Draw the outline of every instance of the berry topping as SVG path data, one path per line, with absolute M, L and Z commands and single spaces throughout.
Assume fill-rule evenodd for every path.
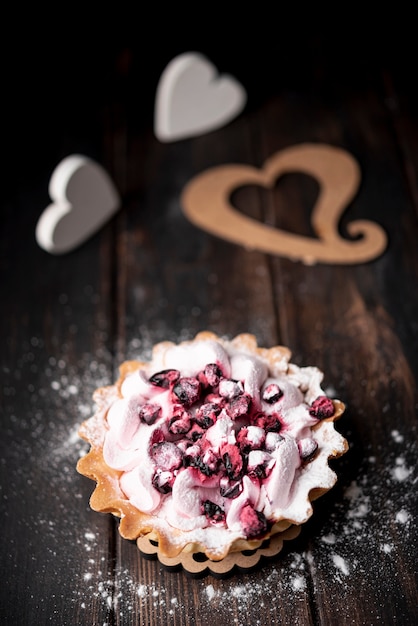
M 204 474 L 208 476 L 212 475 L 217 472 L 220 463 L 220 459 L 218 455 L 210 448 L 208 448 L 205 453 L 201 456 L 199 464 L 199 468 Z
M 165 441 L 164 433 L 162 429 L 160 428 L 156 428 L 152 433 L 150 439 L 150 445 L 151 449 L 154 445 Z
M 167 470 L 172 471 L 179 468 L 182 464 L 183 460 L 183 455 L 180 449 L 173 443 L 165 441 L 153 445 L 151 449 L 151 456 L 156 466 L 162 470 Z
M 239 451 L 238 446 L 231 444 L 227 443 L 222 445 L 220 451 L 221 455 L 225 468 L 226 473 L 229 478 L 233 480 L 237 480 L 241 477 L 243 469 L 243 458 Z
M 232 399 L 226 407 L 227 412 L 230 417 L 234 420 L 247 414 L 251 403 L 251 398 L 249 394 L 244 394 L 239 396 Z
M 249 452 L 250 450 L 257 449 L 261 448 L 264 444 L 266 435 L 264 430 L 260 427 L 251 425 L 247 427 L 242 427 L 237 434 L 237 441 L 242 451 L 245 453 Z
M 252 419 L 253 425 L 263 428 L 266 432 L 276 432 L 280 431 L 281 427 L 280 417 L 278 413 L 264 414 L 266 413 L 258 412 Z
M 138 408 L 138 416 L 141 421 L 149 425 L 153 424 L 161 415 L 161 408 L 159 405 L 148 403 L 143 405 Z
M 196 411 L 195 416 L 195 420 L 198 425 L 205 429 L 211 427 L 216 421 L 217 417 L 221 411 L 221 407 L 217 404 L 211 403 L 207 403 L 200 406 Z
M 186 406 L 190 406 L 196 402 L 200 398 L 201 385 L 197 378 L 191 377 L 183 377 L 178 380 L 173 389 L 174 394 L 182 404 Z
M 220 506 L 209 500 L 205 500 L 202 504 L 202 513 L 206 515 L 207 519 L 213 524 L 225 523 L 225 512 Z
M 152 484 L 154 488 L 162 494 L 166 494 L 172 491 L 172 489 L 175 478 L 174 474 L 170 471 L 165 471 L 158 468 L 152 479 Z
M 247 467 L 248 475 L 253 478 L 257 478 L 262 479 L 266 478 L 270 473 L 275 462 L 275 459 L 271 455 L 264 451 L 260 450 L 253 450 L 248 454 Z
M 222 376 L 222 372 L 218 365 L 214 363 L 209 363 L 205 368 L 203 373 L 205 379 L 207 383 L 210 387 L 216 387 L 220 381 Z
M 270 452 L 273 451 L 278 448 L 278 447 L 284 440 L 284 439 L 280 434 L 276 432 L 271 431 L 266 433 L 265 444 L 265 449 Z
M 240 395 L 244 392 L 244 388 L 242 382 L 231 379 L 222 379 L 219 384 L 219 395 L 225 398 L 232 399 Z
M 325 492 L 331 483 L 327 462 L 333 456 L 339 456 L 346 448 L 345 440 L 333 430 L 332 420 L 340 414 L 339 402 L 328 397 L 320 385 L 322 374 L 315 368 L 301 369 L 287 361 L 287 351 L 269 352 L 253 348 L 253 339 L 237 340 L 231 345 L 225 341 L 216 342 L 210 335 L 192 346 L 187 341 L 179 350 L 168 343 L 156 349 L 151 363 L 139 364 L 139 372 L 129 366 L 112 394 L 116 401 L 100 418 L 104 432 L 102 460 L 118 474 L 121 492 L 131 504 L 120 512 L 131 515 L 131 507 L 138 509 L 140 516 L 126 521 L 141 533 L 152 527 L 160 531 L 168 550 L 200 545 L 208 558 L 222 558 L 237 536 L 261 543 L 272 532 L 278 532 L 284 519 L 296 524 L 303 523 L 310 511 L 310 501 L 317 492 Z M 109 483 L 109 499 L 103 501 L 112 511 L 115 491 Z M 87 429 L 79 432 L 88 434 L 93 431 Z M 323 418 L 331 423 L 321 424 Z
M 173 410 L 173 414 L 172 418 L 168 421 L 168 428 L 169 432 L 175 435 L 185 434 L 191 429 L 192 425 L 192 419 L 190 413 L 180 405 L 176 405 Z
M 186 467 L 192 467 L 196 468 L 206 476 L 211 476 L 217 472 L 220 462 L 220 458 L 209 447 L 202 455 L 202 450 L 199 444 L 196 444 L 189 447 L 185 453 L 183 459 L 183 465 Z
M 199 424 L 195 423 L 193 423 L 191 429 L 187 432 L 186 437 L 190 440 L 194 442 L 195 442 L 202 438 L 205 433 L 205 429 L 200 426 Z
M 318 447 L 318 445 L 316 441 L 310 438 L 304 438 L 298 441 L 298 445 L 299 453 L 301 460 L 307 461 L 312 459 Z
M 163 370 L 154 374 L 150 377 L 149 382 L 154 385 L 162 388 L 167 389 L 178 381 L 180 377 L 180 371 L 173 369 L 166 369 L 168 370 Z
M 185 467 L 198 467 L 200 463 L 201 450 L 200 445 L 196 444 L 194 445 L 190 445 L 185 452 L 183 459 L 183 463 Z
M 309 411 L 312 416 L 319 419 L 323 419 L 328 418 L 334 415 L 335 410 L 334 405 L 331 399 L 326 396 L 319 396 L 312 404 Z
M 267 520 L 262 512 L 255 510 L 250 504 L 246 504 L 242 509 L 240 515 L 240 521 L 245 534 L 248 539 L 254 539 L 263 536 L 267 532 L 268 526 Z
M 282 396 L 283 392 L 277 384 L 271 383 L 265 387 L 262 393 L 262 399 L 269 404 L 273 404 L 277 402 Z
M 222 497 L 232 499 L 237 497 L 241 493 L 243 488 L 241 480 L 232 480 L 227 476 L 223 476 L 220 480 L 220 494 Z

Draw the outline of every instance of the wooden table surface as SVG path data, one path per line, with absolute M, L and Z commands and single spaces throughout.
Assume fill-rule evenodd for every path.
M 57 33 L 41 46 L 32 32 L 31 46 L 20 36 L 10 71 L 3 151 L 8 161 L 2 186 L 1 251 L 1 578 L 0 623 L 7 625 L 238 625 L 414 625 L 418 623 L 417 551 L 417 408 L 416 377 L 418 370 L 418 127 L 416 90 L 406 63 L 411 52 L 402 39 L 397 44 L 356 33 L 305 37 L 296 44 L 290 32 L 252 48 L 237 37 L 229 46 L 226 28 L 215 38 L 184 37 L 146 45 L 129 38 L 103 39 L 90 49 L 86 37 L 73 47 Z M 235 572 L 224 580 L 211 575 L 193 578 L 181 571 L 166 571 L 158 562 L 141 557 L 135 543 L 120 539 L 115 518 L 91 511 L 88 502 L 94 483 L 75 472 L 76 462 L 88 447 L 77 436 L 78 425 L 94 412 L 93 389 L 114 380 L 122 360 L 147 357 L 154 342 L 189 339 L 204 328 L 230 338 L 241 332 L 253 333 L 261 346 L 287 345 L 298 365 L 318 365 L 325 373 L 325 386 L 348 405 L 337 427 L 349 441 L 349 453 L 332 463 L 340 479 L 330 492 L 315 503 L 313 517 L 279 555 L 250 572 Z M 389 236 L 385 253 L 367 262 L 348 264 L 319 263 L 310 265 L 229 242 L 193 226 L 181 210 L 180 195 L 187 182 L 210 167 L 233 163 L 259 167 L 276 152 L 305 142 L 339 147 L 351 154 L 361 167 L 361 185 L 340 221 L 342 236 L 348 238 L 347 225 L 358 218 L 377 222 Z M 248 91 L 245 111 L 223 128 L 189 139 L 168 143 L 157 141 L 152 126 L 155 88 L 163 68 L 177 53 L 200 50 L 222 71 L 236 76 Z M 39 248 L 34 237 L 37 220 L 49 202 L 48 181 L 60 159 L 76 152 L 90 156 L 105 167 L 123 197 L 119 213 L 83 245 L 65 255 L 55 256 Z M 251 187 L 239 190 L 233 200 L 238 210 L 262 222 L 307 236 L 314 236 L 309 219 L 318 188 L 314 180 L 298 171 L 282 177 L 273 190 Z

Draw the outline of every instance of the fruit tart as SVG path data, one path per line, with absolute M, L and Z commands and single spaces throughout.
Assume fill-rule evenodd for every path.
M 127 361 L 121 365 L 119 378 L 115 384 L 97 389 L 93 397 L 98 407 L 95 415 L 81 425 L 79 435 L 90 444 L 90 451 L 78 461 L 77 470 L 97 483 L 90 501 L 93 510 L 111 513 L 120 518 L 119 531 L 123 538 L 137 539 L 146 535 L 158 542 L 158 552 L 167 557 L 175 557 L 181 553 L 200 552 L 213 561 L 221 560 L 230 553 L 259 548 L 267 538 L 307 521 L 313 513 L 312 502 L 335 484 L 337 478 L 328 461 L 345 453 L 348 447 L 345 438 L 336 431 L 334 423 L 344 411 L 344 403 L 326 396 L 321 387 L 323 373 L 314 366 L 300 367 L 290 362 L 291 352 L 285 347 L 260 348 L 252 334 L 240 334 L 229 341 L 209 332 L 201 332 L 192 340 L 179 343 L 163 342 L 155 345 L 149 362 Z

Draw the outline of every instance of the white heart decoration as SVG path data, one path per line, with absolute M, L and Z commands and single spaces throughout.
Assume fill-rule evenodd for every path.
M 54 202 L 47 207 L 39 218 L 36 228 L 36 240 L 43 249 L 53 254 L 63 254 L 75 248 L 85 241 L 99 229 L 120 208 L 120 197 L 106 171 L 97 163 L 91 159 L 82 155 L 70 155 L 61 161 L 55 169 L 49 183 L 49 195 Z
M 247 97 L 245 90 L 237 80 L 229 75 L 219 75 L 214 65 L 200 53 L 188 52 L 175 57 L 167 66 L 161 76 L 157 89 L 156 96 L 154 122 L 154 131 L 157 138 L 164 143 L 199 135 L 220 128 L 239 115 L 246 103 Z

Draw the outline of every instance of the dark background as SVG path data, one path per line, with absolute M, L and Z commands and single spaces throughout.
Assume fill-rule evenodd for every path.
M 342 5 L 321 14 L 317 7 L 286 9 L 259 4 L 227 14 L 224 6 L 201 5 L 183 9 L 101 7 L 94 15 L 71 3 L 44 11 L 17 6 L 2 24 L 1 92 L 3 158 L 0 244 L 1 296 L 1 501 L 2 531 L 0 621 L 13 624 L 128 624 L 205 626 L 232 616 L 243 622 L 247 614 L 262 626 L 282 624 L 417 624 L 417 559 L 416 522 L 398 524 L 394 516 L 404 508 L 416 516 L 418 309 L 417 288 L 418 143 L 416 70 L 417 54 L 414 16 L 380 6 L 371 13 Z M 88 504 L 93 485 L 74 471 L 81 444 L 74 436 L 75 428 L 93 407 L 91 395 L 97 385 L 113 382 L 120 362 L 162 340 L 191 336 L 203 327 L 221 334 L 254 333 L 262 345 L 288 344 L 298 365 L 317 364 L 348 408 L 338 427 L 350 442 L 350 452 L 336 463 L 340 482 L 315 506 L 315 514 L 298 539 L 278 560 L 257 572 L 222 581 L 197 581 L 163 571 L 158 563 L 139 558 L 135 544 L 120 539 L 114 518 L 92 512 Z M 260 166 L 272 153 L 307 140 L 340 146 L 357 158 L 363 174 L 359 194 L 344 214 L 344 223 L 360 218 L 378 222 L 389 235 L 386 253 L 369 263 L 340 267 L 321 264 L 309 267 L 285 258 L 244 249 L 195 228 L 183 215 L 178 197 L 185 183 L 198 173 L 221 163 L 242 162 Z M 205 54 L 221 72 L 233 74 L 247 90 L 248 102 L 242 116 L 213 133 L 170 144 L 160 144 L 153 135 L 154 94 L 162 71 L 176 54 L 194 50 Z M 98 233 L 70 254 L 56 257 L 40 249 L 35 240 L 36 222 L 49 201 L 48 184 L 52 172 L 62 158 L 75 152 L 90 156 L 106 167 L 122 196 L 122 209 Z M 240 195 L 240 211 L 281 228 L 306 232 L 317 188 L 301 176 L 285 181 L 273 191 L 248 190 Z M 262 591 L 240 611 L 240 597 L 228 598 L 216 613 L 202 594 L 209 583 L 221 599 L 242 586 Z M 338 550 L 355 569 L 347 579 L 329 561 L 333 547 L 321 540 L 334 533 Z M 409 480 L 398 484 L 391 473 L 400 455 L 411 472 Z M 167 604 L 155 606 L 153 597 L 141 598 L 137 592 L 139 584 L 158 591 Z M 295 565 L 306 585 L 295 598 L 289 585 Z M 364 501 L 346 498 L 353 481 L 363 488 Z M 173 595 L 184 602 L 171 619 L 166 609 Z M 79 396 L 65 395 L 69 385 L 75 385 Z M 370 506 L 357 520 L 358 503 Z M 86 551 L 86 529 L 95 537 Z M 393 550 L 389 555 L 380 549 L 383 542 Z M 104 585 L 113 604 L 101 596 Z M 364 533 L 356 535 L 356 520 Z
M 395 12 L 381 15 L 360 15 L 343 10 L 336 14 L 303 9 L 290 11 L 273 11 L 262 4 L 233 14 L 213 5 L 170 13 L 151 9 L 131 15 L 118 10 L 115 16 L 93 16 L 74 9 L 58 19 L 54 14 L 24 13 L 24 21 L 12 20 L 3 26 L 9 37 L 6 46 L 3 42 L 2 72 L 4 119 L 3 145 L 8 169 L 3 181 L 11 188 L 34 175 L 35 181 L 46 162 L 52 168 L 63 150 L 70 152 L 95 152 L 94 137 L 98 142 L 104 103 L 129 102 L 136 115 L 137 131 L 152 127 L 155 92 L 160 75 L 170 60 L 182 52 L 197 51 L 207 56 L 221 72 L 233 74 L 248 91 L 247 112 L 255 109 L 271 95 L 300 88 L 324 98 L 330 93 L 349 91 L 368 84 L 377 71 L 388 70 L 396 75 L 399 89 L 408 88 L 414 79 L 417 56 L 412 16 Z

